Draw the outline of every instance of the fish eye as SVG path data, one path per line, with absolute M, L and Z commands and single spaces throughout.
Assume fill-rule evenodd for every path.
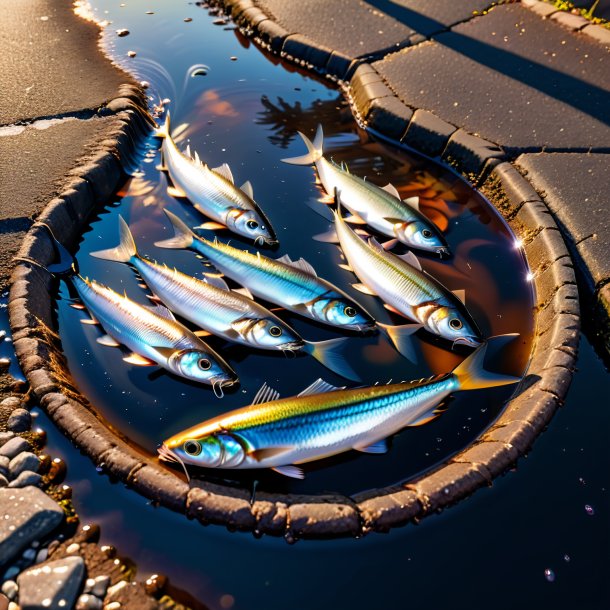
M 429 229 L 423 229 L 422 234 L 425 238 L 431 238 L 433 234 Z
M 345 315 L 351 318 L 355 317 L 357 313 L 355 309 L 353 307 L 349 306 L 346 306 L 344 310 Z
M 458 330 L 462 328 L 463 326 L 462 322 L 458 319 L 454 318 L 449 321 L 449 324 L 453 329 Z
M 277 337 L 281 336 L 283 331 L 282 330 L 280 327 L 276 326 L 272 326 L 271 328 L 270 326 L 269 332 L 273 337 Z
M 192 456 L 196 456 L 200 454 L 202 450 L 202 445 L 197 441 L 193 440 L 189 440 L 184 443 L 183 448 L 186 454 Z
M 248 220 L 246 224 L 249 229 L 254 230 L 258 228 L 258 222 L 254 220 Z
M 201 370 L 206 371 L 210 369 L 211 367 L 211 361 L 207 359 L 203 358 L 202 358 L 198 360 L 198 366 Z

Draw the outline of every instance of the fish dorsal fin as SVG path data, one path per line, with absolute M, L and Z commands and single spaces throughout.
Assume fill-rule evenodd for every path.
M 277 262 L 281 262 L 281 263 L 289 265 L 293 264 L 293 262 L 289 255 L 287 254 L 286 254 L 281 257 L 277 259 L 276 258 Z
M 412 196 L 414 197 L 410 197 L 403 200 L 403 203 L 418 211 L 420 211 L 419 201 L 419 197 L 417 196 Z
M 251 185 L 250 181 L 245 181 L 240 188 L 240 190 L 246 194 L 250 199 L 254 198 L 252 185 Z
M 110 347 L 119 347 L 120 345 L 115 339 L 110 336 L 106 334 L 99 337 L 96 340 L 99 344 Z
M 178 198 L 184 198 L 186 197 L 186 193 L 180 188 L 174 185 L 175 186 L 168 186 L 167 188 L 167 192 L 170 196 Z
M 387 441 L 385 438 L 371 444 L 363 446 L 355 446 L 354 449 L 361 452 L 373 454 L 385 454 L 388 450 Z
M 388 193 L 394 197 L 395 197 L 400 200 L 400 196 L 396 188 L 390 183 L 388 183 L 388 184 L 380 188 Z
M 466 294 L 464 289 L 460 289 L 458 290 L 454 290 L 452 291 L 455 296 L 464 304 L 466 304 Z
M 299 393 L 297 397 L 302 397 L 316 394 L 320 394 L 333 391 L 345 389 L 345 386 L 339 387 L 333 385 L 324 381 L 323 379 L 319 378 L 309 386 Z
M 269 402 L 277 400 L 280 398 L 280 393 L 271 387 L 270 388 L 265 381 L 254 397 L 251 405 L 257 405 L 265 402 Z
M 411 266 L 421 271 L 422 267 L 420 262 L 413 252 L 409 251 L 405 253 L 397 256 L 402 260 Z
M 277 261 L 291 266 L 314 276 L 317 276 L 317 273 L 311 264 L 302 258 L 295 261 L 292 260 L 288 254 L 287 254 L 277 259 Z
M 377 239 L 373 237 L 369 237 L 368 242 L 369 246 L 374 250 L 378 252 L 385 252 L 383 246 L 379 243 Z
M 354 289 L 364 294 L 372 296 L 377 296 L 377 293 L 367 286 L 361 283 L 355 283 L 351 285 Z
M 128 356 L 124 357 L 123 360 L 128 363 L 138 366 L 155 366 L 157 363 L 150 359 L 135 353 L 133 353 Z
M 217 277 L 213 275 L 205 275 L 202 281 L 211 285 L 217 288 L 228 291 L 229 287 L 225 281 L 221 277 Z
M 219 174 L 228 180 L 232 183 L 234 183 L 234 179 L 230 168 L 227 163 L 223 163 L 223 164 L 211 170 L 218 174 Z
M 342 269 L 351 272 L 353 272 L 353 268 L 348 264 L 344 264 L 342 263 L 337 266 Z
M 171 311 L 168 308 L 161 304 L 156 304 L 149 306 L 144 307 L 155 314 L 168 320 L 175 321 L 175 317 Z
M 194 153 L 194 159 L 197 165 L 202 165 L 200 158 L 196 150 Z
M 274 471 L 284 476 L 301 480 L 305 478 L 305 475 L 303 470 L 297 466 L 293 465 L 286 465 L 284 466 L 279 466 L 271 468 Z
M 353 214 L 344 218 L 344 221 L 348 223 L 354 224 L 358 224 L 362 225 L 366 224 L 366 220 L 365 220 L 359 215 Z
M 191 144 L 187 145 L 185 152 L 186 156 L 192 159 L 191 151 L 190 149 L 190 145 Z
M 232 290 L 232 291 L 248 298 L 254 301 L 254 297 L 250 291 L 247 287 L 239 287 L 241 288 L 236 288 Z

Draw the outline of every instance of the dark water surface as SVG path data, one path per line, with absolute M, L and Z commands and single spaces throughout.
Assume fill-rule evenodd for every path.
M 214 608 L 399 608 L 409 604 L 450 605 L 454 608 L 531 606 L 596 607 L 607 593 L 608 515 L 607 468 L 602 466 L 610 416 L 599 398 L 610 395 L 609 377 L 585 341 L 580 369 L 566 406 L 517 472 L 444 514 L 384 536 L 370 536 L 360 541 L 306 542 L 289 547 L 284 541 L 230 533 L 219 527 L 204 528 L 166 510 L 155 510 L 136 494 L 97 475 L 91 462 L 78 454 L 41 414 L 38 422 L 49 432 L 49 452 L 66 457 L 79 513 L 102 525 L 104 539 L 137 561 L 143 574 L 158 570 Z M 356 125 L 338 92 L 267 57 L 201 7 L 183 2 L 94 2 L 97 17 L 111 20 L 103 40 L 114 57 L 149 83 L 154 102 L 169 97 L 174 129 L 187 125 L 179 138 L 213 166 L 229 162 L 238 183 L 251 179 L 256 199 L 269 214 L 282 245 L 275 255 L 303 256 L 326 278 L 347 289 L 382 321 L 391 319 L 374 299 L 351 290 L 352 275 L 338 268 L 339 254 L 336 247 L 311 241 L 311 235 L 327 230 L 327 222 L 304 204 L 320 197 L 311 168 L 287 166 L 278 160 L 305 152 L 294 136 L 297 129 L 311 134 L 319 121 L 325 126 L 327 155 L 382 185 L 391 180 L 404 196 L 419 194 L 426 212 L 445 229 L 456 258 L 446 263 L 422 255 L 422 265 L 453 289 L 466 289 L 467 303 L 485 335 L 517 331 L 521 336 L 500 365 L 515 375 L 524 369 L 531 346 L 532 296 L 524 260 L 509 231 L 487 202 L 448 170 L 369 139 Z M 61 336 L 75 382 L 102 415 L 148 451 L 180 429 L 234 407 L 247 404 L 264 380 L 286 395 L 295 394 L 319 376 L 338 384 L 341 380 L 307 357 L 296 359 L 227 346 L 213 339 L 209 342 L 229 359 L 241 377 L 241 388 L 219 401 L 208 388 L 122 363 L 117 350 L 96 344 L 97 329 L 77 323 L 83 314 L 67 306 L 67 288 L 62 286 L 58 306 Z M 349 493 L 410 478 L 460 450 L 495 419 L 511 389 L 458 394 L 446 414 L 431 424 L 397 435 L 387 456 L 349 455 L 308 467 L 303 483 L 266 474 L 261 486 L 277 491 Z M 77 252 L 81 272 L 146 303 L 146 298 L 128 267 L 91 258 L 87 253 L 115 245 L 119 213 L 129 222 L 142 253 L 196 275 L 202 263 L 191 253 L 155 249 L 153 242 L 170 235 L 163 208 L 171 209 L 192 225 L 205 221 L 194 209 L 166 195 L 166 178 L 155 169 L 159 156 L 152 140 L 139 171 L 89 227 Z M 415 366 L 402 359 L 380 337 L 352 338 L 353 364 L 366 382 L 418 377 L 449 371 L 460 359 L 422 332 L 416 336 L 420 359 Z M 295 317 L 287 318 L 306 339 L 317 340 L 340 335 Z M 126 27 L 131 35 L 119 39 L 114 31 Z M 555 582 L 545 580 L 544 569 L 554 570 Z M 232 235 L 231 243 L 249 246 Z

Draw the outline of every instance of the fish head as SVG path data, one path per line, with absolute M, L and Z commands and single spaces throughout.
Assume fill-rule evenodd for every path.
M 423 220 L 398 222 L 394 226 L 394 232 L 399 241 L 408 246 L 421 250 L 438 253 L 441 257 L 450 255 L 450 250 L 442 234 L 433 224 Z
M 176 373 L 188 379 L 213 385 L 215 389 L 230 386 L 236 382 L 236 375 L 226 363 L 211 353 L 203 350 L 193 349 L 177 350 L 171 355 L 168 361 L 169 367 Z
M 248 343 L 256 347 L 268 349 L 272 348 L 283 349 L 294 349 L 303 343 L 302 339 L 287 325 L 277 318 L 272 317 L 255 320 L 242 330 L 241 334 Z
M 253 241 L 257 244 L 266 245 L 273 245 L 279 243 L 270 225 L 257 210 L 253 209 L 248 210 L 234 209 L 227 215 L 227 226 L 236 233 Z
M 309 310 L 312 316 L 320 322 L 334 326 L 354 330 L 362 331 L 374 328 L 375 322 L 371 316 L 363 309 L 347 297 L 335 296 L 323 297 L 315 301 L 310 305 Z
M 461 311 L 461 308 L 450 306 L 442 306 L 435 309 L 428 318 L 426 324 L 431 331 L 450 341 L 454 344 L 461 344 L 473 347 L 479 346 L 483 340 L 480 332 L 468 313 Z
M 160 459 L 164 461 L 175 462 L 209 468 L 226 467 L 236 467 L 245 459 L 246 453 L 243 445 L 234 437 L 230 434 L 224 433 L 216 433 L 199 436 L 186 431 L 178 434 L 165 441 L 158 450 Z

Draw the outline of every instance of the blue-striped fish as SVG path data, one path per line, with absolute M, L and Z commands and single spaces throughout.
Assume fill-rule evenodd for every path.
M 302 478 L 302 471 L 297 465 L 327 457 L 353 449 L 369 453 L 383 453 L 387 450 L 386 439 L 405 427 L 418 426 L 430 421 L 438 415 L 439 404 L 454 392 L 516 383 L 519 379 L 486 371 L 483 366 L 487 344 L 484 344 L 450 373 L 424 380 L 350 389 L 334 388 L 320 379 L 295 397 L 280 399 L 277 393 L 264 385 L 250 406 L 226 413 L 181 432 L 166 440 L 159 449 L 160 459 L 210 468 L 235 469 L 270 468 L 288 476 Z M 515 338 L 509 335 L 489 340 L 494 342 Z
M 219 336 L 229 341 L 260 349 L 290 352 L 303 352 L 311 355 L 331 370 L 350 379 L 358 379 L 343 356 L 346 338 L 340 338 L 317 342 L 303 340 L 295 330 L 266 308 L 236 290 L 231 290 L 222 278 L 208 278 L 201 280 L 139 256 L 130 230 L 126 222 L 119 216 L 120 244 L 115 248 L 91 253 L 95 257 L 130 264 L 138 273 L 157 299 L 164 303 L 168 308 L 211 334 Z
M 334 197 L 337 190 L 341 192 L 343 204 L 352 214 L 347 221 L 366 224 L 382 234 L 392 239 L 383 246 L 389 248 L 398 241 L 410 247 L 439 254 L 441 256 L 450 256 L 450 250 L 441 232 L 418 208 L 419 198 L 414 197 L 401 201 L 398 191 L 390 184 L 382 188 L 351 173 L 345 169 L 325 159 L 323 155 L 323 133 L 320 124 L 313 143 L 302 133 L 298 132 L 307 147 L 308 153 L 299 157 L 283 159 L 285 163 L 300 165 L 315 164 L 320 181 L 329 195 Z
M 163 161 L 159 169 L 167 171 L 173 183 L 168 192 L 171 196 L 188 198 L 195 208 L 213 221 L 203 224 L 203 228 L 214 229 L 227 228 L 237 234 L 250 239 L 261 245 L 271 245 L 279 243 L 269 221 L 254 200 L 252 187 L 249 181 L 238 188 L 235 184 L 230 168 L 226 163 L 216 168 L 210 168 L 200 160 L 196 152 L 191 156 L 189 146 L 185 155 L 178 149 L 170 134 L 170 114 L 168 110 L 164 125 L 155 132 L 156 136 L 164 140 L 161 148 Z

